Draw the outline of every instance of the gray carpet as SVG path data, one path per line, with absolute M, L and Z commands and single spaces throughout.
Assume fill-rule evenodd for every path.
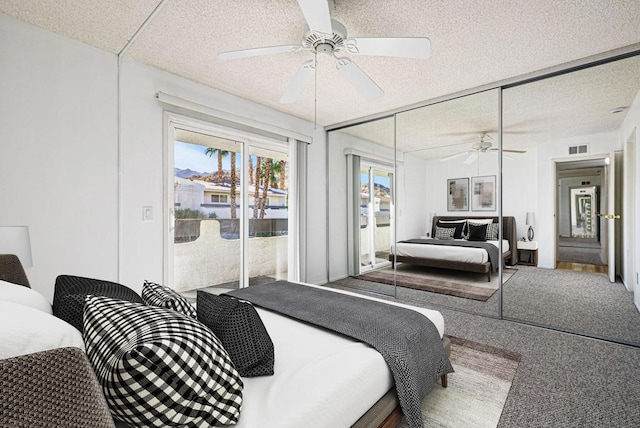
M 518 274 L 505 284 L 503 291 L 503 317 L 531 322 L 547 326 L 551 326 L 574 332 L 631 343 L 640 344 L 640 314 L 633 303 L 633 295 L 619 282 L 611 283 L 606 275 L 518 266 Z
M 640 345 L 640 314 L 633 303 L 633 294 L 627 291 L 622 283 L 610 283 L 606 275 L 540 268 L 517 265 L 517 273 L 506 282 L 503 291 L 503 317 L 512 319 L 525 321 L 586 335 Z M 343 280 L 336 281 L 331 285 L 365 289 L 394 296 L 398 298 L 416 303 L 424 303 L 496 317 L 499 315 L 499 292 L 485 302 L 399 287 L 395 290 L 392 286 L 348 278 Z
M 447 334 L 519 353 L 521 359 L 497 427 L 537 428 L 548 427 L 616 427 L 623 428 L 640 426 L 640 375 L 640 349 L 511 322 L 435 307 L 424 303 L 419 306 L 440 310 L 445 318 L 445 329 Z

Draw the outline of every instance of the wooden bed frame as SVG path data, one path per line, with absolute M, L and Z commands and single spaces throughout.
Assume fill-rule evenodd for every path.
M 398 262 L 438 268 L 466 271 L 471 272 L 486 273 L 488 283 L 491 279 L 491 266 L 489 262 L 483 263 L 468 263 L 462 262 L 404 256 L 397 256 L 390 253 L 389 258 L 392 264 L 392 268 Z M 512 266 L 517 263 L 517 241 L 516 222 L 514 217 L 503 217 L 503 239 L 509 240 L 509 251 L 505 252 L 503 256 L 506 264 Z M 446 221 L 468 219 L 493 219 L 493 223 L 498 223 L 498 217 L 488 216 L 477 216 L 473 217 L 467 216 L 434 216 L 432 226 L 431 236 L 435 236 L 435 228 L 438 221 L 442 220 Z

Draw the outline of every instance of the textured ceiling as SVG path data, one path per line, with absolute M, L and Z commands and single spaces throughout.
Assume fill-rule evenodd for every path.
M 610 110 L 617 107 L 629 107 L 640 89 L 640 55 L 625 59 L 509 88 L 503 92 L 503 120 L 504 138 L 503 145 L 505 149 L 526 150 L 541 144 L 552 143 L 569 138 L 616 131 L 620 126 L 627 112 L 611 114 Z M 488 132 L 492 138 L 491 143 L 497 148 L 498 112 L 498 90 L 491 90 L 399 113 L 394 127 L 393 118 L 382 119 L 345 128 L 339 131 L 392 148 L 395 140 L 399 151 L 427 159 L 440 158 L 471 149 L 472 144 L 479 141 L 482 132 Z
M 336 0 L 332 17 L 342 22 L 352 37 L 428 36 L 432 44 L 432 56 L 427 60 L 357 56 L 352 59 L 386 92 L 384 96 L 372 102 L 365 101 L 337 72 L 330 61 L 320 61 L 317 73 L 317 122 L 322 125 L 330 125 L 398 108 L 640 42 L 640 2 L 636 0 L 580 1 L 538 0 L 450 1 L 420 0 Z M 278 101 L 293 75 L 310 54 L 303 52 L 221 61 L 216 55 L 224 51 L 301 42 L 305 22 L 296 0 L 168 0 L 128 51 L 127 56 L 159 68 L 311 121 L 315 118 L 314 81 L 309 82 L 296 104 L 282 105 Z M 0 0 L 0 11 L 28 22 L 114 53 L 119 52 L 160 2 L 156 0 Z

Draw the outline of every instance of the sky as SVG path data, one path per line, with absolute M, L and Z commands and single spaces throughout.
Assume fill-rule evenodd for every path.
M 182 169 L 189 169 L 200 172 L 206 172 L 210 173 L 217 172 L 217 153 L 211 156 L 205 155 L 206 146 L 176 141 L 174 143 L 174 167 Z M 230 171 L 230 156 L 228 155 L 223 158 L 223 170 Z M 236 165 L 238 171 L 240 168 L 240 156 L 236 156 Z
M 374 184 L 378 184 L 390 189 L 391 187 L 390 177 L 386 176 L 376 175 L 374 175 Z M 368 179 L 368 174 L 364 173 L 361 173 L 361 183 L 368 183 L 369 177 Z

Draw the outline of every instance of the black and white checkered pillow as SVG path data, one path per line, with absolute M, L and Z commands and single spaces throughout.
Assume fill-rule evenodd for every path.
M 163 286 L 153 282 L 145 281 L 142 290 L 142 298 L 145 304 L 169 309 L 185 314 L 193 318 L 197 318 L 196 310 L 194 306 L 184 297 L 169 287 Z
M 492 223 L 487 226 L 486 240 L 498 240 L 498 236 L 499 224 L 497 223 Z
M 436 226 L 435 235 L 435 239 L 440 240 L 452 240 L 456 229 L 452 227 L 450 228 L 446 227 L 442 227 Z
M 274 375 L 274 345 L 256 309 L 249 303 L 224 295 L 220 296 L 201 291 L 197 291 L 197 310 L 198 320 L 210 328 L 221 341 L 241 376 L 247 377 Z
M 243 383 L 231 360 L 220 342 L 206 326 L 187 316 L 170 310 L 98 296 L 87 296 L 84 312 L 84 337 L 87 355 L 93 366 L 114 418 L 133 426 L 150 426 L 154 427 L 185 426 L 189 427 L 233 424 L 238 421 L 242 402 Z

